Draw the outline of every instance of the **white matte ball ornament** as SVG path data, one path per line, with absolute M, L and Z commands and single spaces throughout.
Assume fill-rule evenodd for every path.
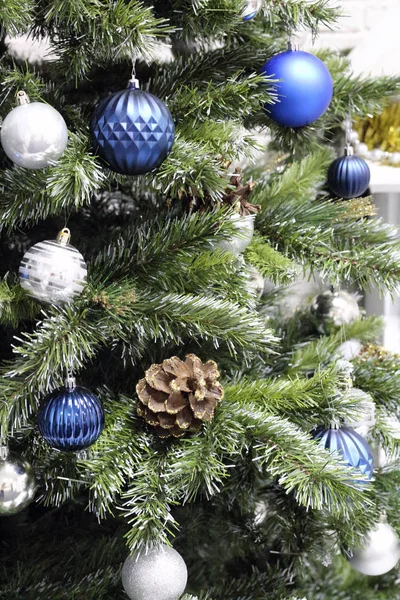
M 70 236 L 69 230 L 65 228 L 59 234 L 56 240 L 48 240 L 37 243 L 28 250 L 23 257 L 19 270 L 20 283 L 27 293 L 40 301 L 57 305 L 70 302 L 81 293 L 86 283 L 87 269 L 84 259 L 80 252 L 68 243 Z
M 68 132 L 66 124 L 60 113 L 50 105 L 39 102 L 31 102 L 23 91 L 18 96 L 19 101 L 23 103 L 12 110 L 5 118 L 2 126 L 0 140 L 5 153 L 16 165 L 30 169 L 41 169 L 47 167 L 52 162 L 57 160 L 63 153 L 68 143 Z
M 128 556 L 123 566 L 122 573 L 122 583 L 125 591 L 131 600 L 178 600 L 183 593 L 187 583 L 187 567 L 181 555 L 175 550 L 167 545 L 162 544 L 150 550 L 147 554 L 136 554 Z
M 231 219 L 238 232 L 237 235 L 233 235 L 231 239 L 220 242 L 217 246 L 225 250 L 235 254 L 239 254 L 243 252 L 251 242 L 254 234 L 254 216 L 249 215 L 243 217 L 238 214 L 232 216 Z
M 340 356 L 346 360 L 350 361 L 357 357 L 361 353 L 362 345 L 360 341 L 355 339 L 351 339 L 342 343 L 338 348 L 336 354 Z
M 399 540 L 393 528 L 388 523 L 384 522 L 378 524 L 377 528 L 371 531 L 368 536 L 366 548 L 355 550 L 352 555 L 349 555 L 348 559 L 352 566 L 358 571 L 369 576 L 376 576 L 385 574 L 394 568 L 400 558 L 400 547 Z
M 362 142 L 355 146 L 356 155 L 364 158 L 368 157 L 369 153 L 368 145 Z

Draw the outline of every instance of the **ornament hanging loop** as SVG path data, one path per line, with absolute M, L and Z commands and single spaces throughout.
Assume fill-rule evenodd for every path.
M 352 115 L 350 109 L 349 112 L 346 118 L 345 123 L 345 150 L 344 152 L 345 156 L 353 156 L 354 154 L 354 150 L 352 146 Z
M 29 97 L 25 91 L 19 90 L 16 95 L 17 100 L 17 104 L 20 105 L 28 104 L 31 102 L 30 101 Z
M 76 386 L 76 380 L 73 374 L 72 369 L 68 368 L 67 371 L 67 375 L 65 381 L 64 380 L 65 388 L 68 390 L 73 390 Z
M 63 246 L 67 245 L 69 243 L 71 236 L 70 230 L 67 228 L 63 228 L 58 234 L 56 240 Z
M 290 34 L 288 38 L 287 49 L 291 51 L 298 51 L 299 49 L 299 44 L 294 34 Z
M 139 81 L 136 76 L 136 60 L 133 56 L 132 59 L 132 64 L 131 77 L 129 81 L 128 82 L 128 88 L 131 89 L 139 89 L 140 85 Z

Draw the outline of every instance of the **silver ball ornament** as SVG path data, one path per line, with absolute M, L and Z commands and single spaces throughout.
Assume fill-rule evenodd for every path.
M 147 554 L 135 554 L 131 555 L 126 559 L 122 569 L 122 583 L 125 591 L 131 600 L 178 600 L 183 593 L 187 583 L 187 567 L 181 555 L 175 550 L 167 545 L 162 544 L 150 550 Z
M 243 21 L 248 21 L 254 18 L 260 10 L 262 5 L 262 1 L 260 0 L 246 0 L 245 5 L 242 11 L 242 15 Z
M 68 229 L 63 229 L 56 240 L 48 240 L 37 243 L 28 250 L 23 257 L 19 270 L 20 283 L 27 293 L 42 302 L 54 304 L 61 304 L 70 302 L 81 293 L 86 283 L 87 269 L 84 259 L 80 252 L 68 243 L 70 235 Z
M 251 242 L 254 234 L 254 216 L 249 215 L 243 217 L 238 214 L 230 217 L 238 233 L 233 235 L 230 240 L 225 240 L 218 243 L 218 247 L 235 254 L 239 254 L 243 252 Z
M 0 459 L 0 516 L 11 516 L 16 514 L 26 508 L 32 501 L 35 495 L 36 487 L 34 473 L 32 468 L 29 463 L 14 453 L 10 453 L 5 459 Z
M 344 291 L 334 292 L 328 290 L 316 296 L 312 302 L 311 311 L 323 325 L 330 325 L 339 326 L 353 323 L 360 318 L 360 309 L 356 297 L 348 292 Z
M 30 169 L 41 169 L 47 167 L 51 162 L 56 161 L 63 153 L 68 143 L 68 132 L 66 124 L 60 113 L 51 106 L 40 102 L 28 102 L 13 109 L 5 118 L 2 126 L 0 140 L 5 153 L 16 165 Z
M 348 560 L 357 571 L 369 576 L 376 576 L 385 574 L 394 568 L 400 558 L 400 543 L 395 531 L 387 522 L 380 522 L 377 527 L 368 534 L 365 547 L 355 550 L 352 554 L 348 556 Z

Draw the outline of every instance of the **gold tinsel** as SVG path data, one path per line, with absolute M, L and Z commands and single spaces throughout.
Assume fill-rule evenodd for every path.
M 352 199 L 346 202 L 346 211 L 339 217 L 338 221 L 343 222 L 350 220 L 358 219 L 375 216 L 377 214 L 377 210 L 375 206 L 372 202 L 370 196 L 368 197 L 363 197 Z
M 379 148 L 383 151 L 388 152 L 400 152 L 400 103 L 392 103 L 380 115 L 356 122 L 355 128 L 359 135 L 360 141 L 366 143 L 369 149 Z

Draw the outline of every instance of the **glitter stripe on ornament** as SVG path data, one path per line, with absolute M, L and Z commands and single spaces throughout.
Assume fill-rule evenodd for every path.
M 21 286 L 31 295 L 41 301 L 55 304 L 69 302 L 76 296 L 80 294 L 86 284 L 87 270 L 83 257 L 77 249 L 68 244 L 53 240 L 48 240 L 37 243 L 26 252 L 21 262 L 19 273 Z

